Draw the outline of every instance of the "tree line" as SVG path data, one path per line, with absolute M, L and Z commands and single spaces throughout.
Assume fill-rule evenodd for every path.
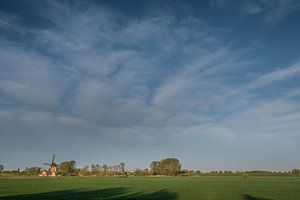
M 125 163 L 121 162 L 120 164 L 112 165 L 103 164 L 98 164 L 86 165 L 81 168 L 77 168 L 75 160 L 65 161 L 59 163 L 58 168 L 58 175 L 61 176 L 117 176 L 121 177 L 134 176 L 203 176 L 207 175 L 220 176 L 245 176 L 243 177 L 252 176 L 288 176 L 293 175 L 300 176 L 300 169 L 294 169 L 290 171 L 279 172 L 261 171 L 258 170 L 254 171 L 236 171 L 234 172 L 226 170 L 224 171 L 213 171 L 204 173 L 197 170 L 193 170 L 181 169 L 181 165 L 180 161 L 176 158 L 168 158 L 158 161 L 151 161 L 149 168 L 143 169 L 125 170 Z M 21 175 L 28 176 L 36 176 L 40 174 L 44 170 L 40 167 L 26 167 L 22 172 L 19 168 L 16 170 L 5 170 L 4 165 L 0 164 L 0 176 L 10 175 L 13 176 L 17 176 Z
M 95 164 L 90 165 L 92 166 L 85 165 L 84 167 L 80 168 L 76 168 L 76 161 L 72 160 L 71 161 L 67 161 L 63 162 L 60 163 L 58 169 L 58 174 L 64 176 L 107 176 L 124 175 L 125 173 L 125 163 L 121 163 L 116 165 L 111 165 L 103 164 L 105 165 Z
M 87 165 L 82 168 L 76 168 L 76 163 L 74 160 L 70 161 L 66 161 L 59 164 L 58 173 L 63 176 L 78 176 L 76 175 L 85 176 L 126 176 L 130 175 L 139 176 L 155 175 L 174 176 L 179 175 L 181 170 L 181 166 L 180 161 L 176 158 L 168 158 L 158 161 L 152 161 L 150 165 L 150 169 L 138 169 L 131 171 L 125 171 L 125 163 L 121 163 L 116 165 L 108 165 L 92 164 L 90 167 Z

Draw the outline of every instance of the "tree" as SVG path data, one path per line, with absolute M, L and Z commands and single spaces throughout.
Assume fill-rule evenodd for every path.
M 98 171 L 97 164 L 92 164 L 91 167 L 91 171 L 92 175 L 97 175 L 98 173 Z
M 65 176 L 72 176 L 77 175 L 76 165 L 76 161 L 74 160 L 69 161 L 61 162 L 59 165 L 59 171 L 60 175 Z
M 133 173 L 135 177 L 136 176 L 142 176 L 143 174 L 143 170 L 141 169 L 137 169 L 139 168 L 135 169 Z
M 124 173 L 125 171 L 125 163 L 121 162 L 123 163 L 120 163 L 121 171 L 121 173 Z
M 165 159 L 164 159 L 160 161 L 161 163 L 161 171 L 162 175 L 167 175 L 171 176 L 178 175 L 181 169 L 181 165 L 178 159 L 176 158 L 167 158 Z
M 4 169 L 4 165 L 0 164 L 0 171 L 1 173 Z
M 108 168 L 108 167 L 105 163 L 103 166 L 103 171 L 106 172 L 107 172 Z
M 30 168 L 26 167 L 25 171 L 26 175 L 39 175 L 41 173 L 42 169 L 39 167 L 28 167 Z
M 102 166 L 98 164 L 92 164 L 91 167 L 91 171 L 92 175 L 100 175 L 103 170 L 103 166 Z
M 150 166 L 150 170 L 153 176 L 154 175 L 160 175 L 160 162 L 158 161 L 152 161 L 151 165 Z
M 172 176 L 177 175 L 179 174 L 181 169 L 181 165 L 178 159 L 176 158 L 167 158 L 160 161 L 153 161 L 150 166 L 151 173 L 154 175 L 165 175 Z
M 147 176 L 150 175 L 148 167 L 147 169 L 146 167 L 143 171 L 143 176 Z
M 91 171 L 89 170 L 89 166 L 88 165 L 84 166 L 81 170 L 80 168 L 79 175 L 82 176 L 90 176 L 91 175 Z

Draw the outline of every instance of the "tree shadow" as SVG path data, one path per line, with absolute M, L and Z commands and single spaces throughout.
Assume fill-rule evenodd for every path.
M 243 194 L 245 195 L 242 195 L 243 200 L 272 200 L 272 199 L 260 197 L 256 197 L 248 194 Z
M 65 200 L 69 199 L 76 200 L 151 200 L 173 200 L 178 199 L 178 193 L 171 192 L 166 189 L 161 190 L 151 193 L 140 192 L 136 192 L 132 193 L 126 188 L 106 188 L 108 189 L 92 190 L 65 190 L 52 192 L 32 194 L 16 195 L 10 196 L 0 197 L 0 200 Z

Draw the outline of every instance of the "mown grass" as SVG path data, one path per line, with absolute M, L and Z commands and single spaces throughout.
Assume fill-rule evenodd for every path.
M 109 199 L 117 200 L 136 199 L 211 199 L 232 200 L 236 199 L 249 200 L 264 200 L 287 199 L 287 200 L 300 199 L 300 177 L 224 177 L 226 176 L 210 177 L 160 177 L 100 178 L 93 177 L 87 178 L 73 177 L 75 178 L 44 178 L 22 179 L 0 179 L 0 200 L 17 199 L 27 200 L 50 199 L 60 200 L 71 199 L 77 200 L 82 199 L 92 200 Z

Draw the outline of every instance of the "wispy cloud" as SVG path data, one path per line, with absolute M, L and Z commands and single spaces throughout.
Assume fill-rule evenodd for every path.
M 253 82 L 248 85 L 249 88 L 254 88 L 264 86 L 270 84 L 274 83 L 272 82 L 281 81 L 287 79 L 294 76 L 299 76 L 300 70 L 300 63 L 296 63 L 288 67 L 286 67 L 282 69 L 275 70 L 269 73 L 258 76 Z
M 292 13 L 300 9 L 300 2 L 297 0 L 268 0 L 246 1 L 239 1 L 241 2 L 234 1 L 228 0 L 230 1 L 216 0 L 211 0 L 210 5 L 214 7 L 220 7 L 220 8 L 232 11 L 232 10 L 237 9 L 235 10 L 241 12 L 244 14 L 257 15 L 261 18 L 264 23 L 274 25 L 280 23 L 285 18 Z
M 32 49 L 31 50 L 27 50 L 20 46 L 15 46 L 9 43 L 3 43 L 0 45 L 1 71 L 1 90 L 7 94 L 22 102 L 27 103 L 32 106 L 38 106 L 45 107 L 58 105 L 62 90 L 60 83 L 63 83 L 59 79 L 59 75 L 57 71 L 52 69 L 52 65 L 56 65 L 54 61 L 44 56 Z
M 276 1 L 266 1 L 267 5 L 267 10 L 264 19 L 265 22 L 268 23 L 274 24 L 278 23 L 290 14 L 300 9 L 300 2 L 297 0 L 278 0 Z
M 263 9 L 262 5 L 254 3 L 255 2 L 247 2 L 249 3 L 245 4 L 244 11 L 248 14 L 254 14 L 252 15 L 258 14 L 264 11 L 264 7 Z
M 0 27 L 1 29 L 6 31 L 8 30 L 21 31 L 20 27 L 17 25 L 19 22 L 19 20 L 17 16 L 12 14 L 1 11 L 0 12 Z

